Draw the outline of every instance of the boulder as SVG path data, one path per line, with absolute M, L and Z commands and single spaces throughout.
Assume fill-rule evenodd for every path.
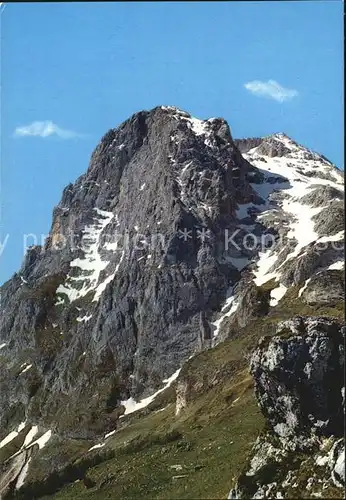
M 305 289 L 302 294 L 302 298 L 308 305 L 324 305 L 333 306 L 341 301 L 343 301 L 345 297 L 345 280 L 343 271 L 335 270 L 327 270 L 320 272 L 312 277 L 307 284 Z
M 263 338 L 252 355 L 250 369 L 255 381 L 255 391 L 260 406 L 274 433 L 283 438 L 303 442 L 300 438 L 313 434 L 327 436 L 331 435 L 342 436 L 344 425 L 342 403 L 342 388 L 344 384 L 344 327 L 334 319 L 319 317 L 297 317 L 290 320 L 280 323 L 277 330 L 277 335 L 272 338 Z

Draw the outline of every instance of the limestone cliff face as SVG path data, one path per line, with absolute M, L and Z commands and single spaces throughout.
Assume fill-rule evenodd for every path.
M 329 318 L 317 317 L 295 317 L 278 325 L 276 337 L 262 338 L 252 355 L 250 368 L 255 384 L 255 393 L 270 430 L 258 438 L 252 452 L 248 467 L 239 478 L 238 487 L 230 493 L 230 498 L 290 498 L 296 495 L 300 497 L 300 491 L 312 490 L 307 495 L 311 497 L 324 490 L 329 495 L 333 489 L 343 487 L 345 479 L 344 467 L 345 463 L 344 437 L 344 393 L 345 389 L 344 370 L 344 342 L 345 328 L 337 321 Z M 294 454 L 297 458 L 292 461 Z
M 118 426 L 120 416 L 141 407 L 177 380 L 178 394 L 177 414 L 181 414 L 190 401 L 228 376 L 228 370 L 221 377 L 217 367 L 212 367 L 210 380 L 176 378 L 185 360 L 228 339 L 236 338 L 255 321 L 280 316 L 290 317 L 297 307 L 339 307 L 344 295 L 343 262 L 343 179 L 338 169 L 322 156 L 310 151 L 283 134 L 253 139 L 233 140 L 227 122 L 220 118 L 200 120 L 177 108 L 163 106 L 137 113 L 103 137 L 93 153 L 86 173 L 64 189 L 60 203 L 54 209 L 50 234 L 43 246 L 34 246 L 28 250 L 21 268 L 1 289 L 0 350 L 0 450 L 9 444 L 15 439 L 22 439 L 16 459 L 5 463 L 5 488 L 13 486 L 27 466 L 31 455 L 34 429 L 40 440 L 34 451 L 53 436 L 60 439 L 96 439 Z M 335 357 L 339 326 L 319 320 L 314 333 L 313 320 L 305 324 L 308 335 L 273 344 L 277 363 L 275 383 L 260 346 L 253 365 L 259 399 L 271 425 L 290 435 L 299 434 L 310 418 L 301 404 L 307 390 L 316 404 L 312 419 L 319 430 L 332 426 L 334 434 L 339 416 L 327 422 L 326 407 L 332 403 L 323 392 L 313 393 L 309 377 L 324 388 Z M 290 391 L 296 376 L 289 378 L 284 356 L 279 357 L 280 349 L 299 358 L 300 393 L 293 397 Z M 332 404 L 339 405 L 339 387 L 333 390 Z M 270 408 L 279 401 L 282 409 L 280 416 Z M 330 355 L 320 365 L 324 345 Z M 292 406 L 295 417 L 287 420 L 288 406 Z M 285 300 L 291 305 L 289 311 L 282 311 Z
M 326 435 L 343 436 L 343 426 L 342 393 L 344 385 L 344 328 L 336 321 L 326 318 L 311 317 L 305 318 L 297 317 L 280 324 L 277 330 L 278 336 L 270 340 L 267 346 L 265 337 L 252 355 L 250 368 L 255 380 L 255 390 L 262 410 L 266 415 L 274 431 L 281 437 L 293 439 L 303 436 L 305 432 Z M 290 333 L 295 335 L 285 338 Z
M 211 342 L 214 333 L 210 322 L 223 303 L 229 288 L 239 277 L 239 270 L 232 262 L 233 255 L 242 257 L 242 253 L 232 247 L 225 249 L 224 240 L 225 228 L 232 233 L 239 223 L 235 214 L 239 204 L 260 200 L 250 183 L 256 169 L 243 159 L 232 138 L 227 123 L 221 119 L 202 121 L 174 108 L 158 107 L 149 112 L 140 112 L 104 136 L 94 152 L 87 172 L 64 190 L 60 203 L 54 210 L 51 232 L 44 246 L 29 249 L 21 270 L 2 287 L 1 343 L 7 344 L 2 352 L 8 364 L 2 375 L 0 422 L 4 433 L 14 414 L 18 423 L 25 417 L 68 428 L 70 433 L 86 435 L 97 431 L 98 422 L 92 423 L 92 413 L 101 409 L 101 427 L 107 424 L 109 415 L 121 401 L 136 395 L 148 395 L 160 386 L 162 380 L 172 375 L 185 359 Z M 81 400 L 88 410 L 80 417 L 85 425 L 77 426 L 59 417 L 70 407 L 71 415 L 80 414 Z M 21 375 L 23 363 L 32 366 Z

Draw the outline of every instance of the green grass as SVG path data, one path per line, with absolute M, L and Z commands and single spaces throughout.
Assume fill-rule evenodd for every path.
M 243 468 L 254 441 L 265 424 L 253 394 L 252 380 L 246 368 L 247 362 L 243 356 L 243 339 L 223 343 L 213 349 L 202 352 L 186 364 L 182 371 L 182 379 L 189 379 L 194 388 L 192 397 L 187 407 L 179 416 L 175 416 L 175 393 L 172 387 L 160 394 L 160 400 L 156 400 L 147 408 L 121 420 L 121 428 L 108 440 L 106 447 L 87 453 L 80 453 L 79 458 L 72 457 L 72 451 L 69 461 L 71 465 L 61 468 L 59 473 L 44 480 L 45 471 L 38 472 L 43 459 L 31 463 L 27 483 L 22 489 L 20 498 L 51 498 L 66 499 L 93 498 L 97 499 L 136 498 L 226 498 L 233 478 L 237 476 Z M 180 465 L 182 470 L 175 470 L 172 465 Z
M 175 390 L 173 386 L 162 392 L 147 408 L 114 422 L 114 427 L 118 424 L 118 430 L 106 443 L 104 447 L 91 452 L 86 451 L 99 441 L 62 439 L 51 443 L 39 458 L 32 460 L 27 481 L 17 497 L 25 499 L 35 498 L 79 499 L 150 498 L 165 499 L 180 498 L 226 498 L 234 480 L 241 474 L 248 461 L 252 446 L 259 433 L 265 429 L 265 423 L 253 393 L 253 382 L 248 372 L 248 357 L 261 336 L 275 335 L 277 323 L 296 315 L 328 316 L 344 320 L 343 303 L 333 307 L 306 306 L 298 297 L 298 286 L 290 289 L 276 307 L 272 308 L 266 317 L 255 318 L 245 327 L 232 332 L 232 338 L 211 349 L 200 352 L 183 365 L 179 379 L 188 383 L 190 388 L 188 406 L 175 416 Z M 109 383 L 99 383 L 102 405 L 95 409 L 95 429 L 104 430 L 103 413 L 111 410 L 118 391 L 117 380 Z M 79 408 L 76 414 L 66 400 L 65 429 L 73 428 L 78 417 L 80 427 L 90 418 L 91 405 L 88 390 L 79 396 Z M 276 286 L 274 281 L 263 285 L 264 293 Z M 265 472 L 275 478 L 278 473 L 274 467 Z M 57 408 L 52 408 L 53 421 Z M 64 401 L 58 401 L 60 409 Z M 176 470 L 171 466 L 178 466 L 180 470 Z
M 163 429 L 159 430 L 155 424 L 162 428 L 162 412 L 144 418 L 136 429 L 122 431 L 113 439 L 115 456 L 87 470 L 86 475 L 87 480 L 72 484 L 55 494 L 55 498 L 168 498 L 226 498 L 232 477 L 239 474 L 254 441 L 263 423 L 261 416 L 252 395 L 252 391 L 248 391 L 239 404 L 226 410 L 216 408 L 208 415 L 203 412 L 204 407 L 199 404 L 197 408 L 189 408 L 189 416 L 184 416 L 174 423 L 174 405 L 166 409 L 166 434 Z M 120 446 L 124 437 L 131 440 L 129 444 Z M 179 464 L 183 470 L 177 471 L 170 466 Z M 209 403 L 219 404 L 219 398 L 215 397 Z M 85 486 L 85 483 L 93 484 L 92 488 Z M 178 474 L 185 477 L 174 479 Z M 172 427 L 176 430 L 176 434 L 172 434 Z M 136 430 L 139 434 L 132 436 Z

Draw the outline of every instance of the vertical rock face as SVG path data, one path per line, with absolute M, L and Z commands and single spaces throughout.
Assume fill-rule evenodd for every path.
M 213 331 L 208 321 L 221 306 L 229 288 L 239 277 L 239 271 L 230 260 L 234 248 L 224 249 L 224 232 L 226 227 L 231 233 L 237 224 L 236 211 L 238 204 L 260 199 L 248 182 L 255 169 L 241 156 L 233 141 L 227 124 L 223 119 L 198 120 L 175 108 L 159 107 L 149 112 L 141 112 L 105 135 L 93 153 L 87 173 L 65 188 L 60 203 L 54 210 L 51 232 L 43 248 L 33 247 L 29 249 L 21 270 L 2 289 L 1 338 L 11 355 L 10 368 L 18 378 L 13 388 L 10 375 L 3 375 L 1 395 L 4 409 L 13 400 L 13 412 L 21 412 L 20 405 L 36 413 L 35 398 L 39 400 L 40 413 L 47 421 L 66 404 L 83 399 L 94 402 L 109 413 L 123 398 L 153 392 L 165 377 L 170 376 L 190 354 L 210 343 Z M 33 365 L 27 373 L 20 375 L 22 363 Z M 6 422 L 6 413 L 2 410 L 0 416 Z
M 275 433 L 284 438 L 293 439 L 302 436 L 308 436 L 313 432 L 317 435 L 343 435 L 344 416 L 342 406 L 342 390 L 344 386 L 344 329 L 338 322 L 325 318 L 297 318 L 281 323 L 278 329 L 278 334 L 284 333 L 284 337 L 275 337 L 265 346 L 266 338 L 253 353 L 250 368 L 254 378 L 256 394 L 262 410 L 267 417 Z
M 277 336 L 262 339 L 252 355 L 250 369 L 255 381 L 255 392 L 262 411 L 268 422 L 270 430 L 258 438 L 253 448 L 248 466 L 238 479 L 238 487 L 230 492 L 230 498 L 285 498 L 300 497 L 302 491 L 312 490 L 308 497 L 319 496 L 322 490 L 328 497 L 335 487 L 342 488 L 344 484 L 344 474 L 341 470 L 344 466 L 344 363 L 344 327 L 338 322 L 329 318 L 317 317 L 296 317 L 278 325 Z
M 294 300 L 306 305 L 339 307 L 344 294 L 342 212 L 343 176 L 328 160 L 296 143 L 284 134 L 234 141 L 227 122 L 219 117 L 201 121 L 176 108 L 163 106 L 137 113 L 104 136 L 93 153 L 87 172 L 65 188 L 60 202 L 54 210 L 50 234 L 43 246 L 29 247 L 20 270 L 1 289 L 0 348 L 0 444 L 22 426 L 38 426 L 43 436 L 54 434 L 62 438 L 94 438 L 114 430 L 120 414 L 142 407 L 175 381 L 182 363 L 197 352 L 239 334 L 242 328 L 271 314 L 290 288 L 295 291 Z M 252 363 L 259 401 L 277 437 L 286 440 L 313 430 L 318 435 L 336 434 L 341 427 L 339 409 L 342 388 L 330 382 L 341 377 L 341 331 L 336 322 L 312 318 L 284 324 L 289 336 L 271 341 L 267 350 L 262 344 L 255 352 Z M 218 384 L 217 368 L 211 380 L 178 380 L 177 414 L 206 387 Z M 11 471 L 28 468 L 28 456 L 23 464 L 19 458 Z M 326 291 L 325 283 L 333 277 L 333 287 Z M 21 458 L 32 445 L 25 444 Z M 340 460 L 334 474 L 340 476 Z

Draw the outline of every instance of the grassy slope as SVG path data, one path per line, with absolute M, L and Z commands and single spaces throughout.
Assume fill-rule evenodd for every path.
M 29 471 L 28 483 L 21 491 L 21 498 L 38 498 L 47 493 L 57 498 L 191 498 L 226 498 L 232 478 L 239 474 L 244 465 L 253 443 L 263 426 L 264 422 L 253 395 L 252 380 L 247 371 L 243 351 L 242 341 L 227 341 L 211 350 L 200 353 L 185 366 L 183 376 L 204 378 L 206 383 L 184 411 L 176 418 L 174 390 L 168 391 L 152 404 L 151 409 L 143 411 L 141 417 L 136 414 L 123 421 L 122 426 L 108 441 L 105 447 L 88 453 L 74 463 L 74 470 L 65 469 L 58 480 L 55 475 L 43 483 L 43 475 L 38 466 L 39 462 Z M 49 446 L 41 457 L 48 459 Z M 93 457 L 102 463 L 96 465 L 91 464 Z M 180 465 L 182 470 L 175 470 L 171 465 Z M 159 412 L 157 407 L 166 408 Z M 215 385 L 210 387 L 209 380 Z M 181 475 L 185 477 L 173 478 Z M 90 457 L 88 462 L 85 457 Z
M 233 337 L 214 348 L 200 353 L 189 361 L 182 369 L 181 376 L 201 383 L 193 399 L 178 417 L 175 416 L 175 394 L 172 388 L 159 396 L 147 409 L 125 418 L 116 434 L 107 440 L 105 447 L 82 455 L 76 460 L 76 450 L 72 447 L 66 454 L 70 454 L 73 465 L 52 476 L 46 481 L 39 465 L 49 449 L 43 451 L 42 459 L 31 465 L 27 483 L 21 490 L 21 498 L 53 497 L 58 499 L 171 498 L 226 498 L 233 479 L 238 476 L 246 462 L 254 440 L 265 427 L 263 418 L 257 406 L 253 393 L 252 380 L 247 371 L 247 355 L 261 335 L 273 335 L 278 321 L 289 318 L 294 314 L 331 316 L 342 319 L 344 315 L 343 304 L 330 308 L 318 308 L 304 305 L 297 297 L 298 290 L 290 289 L 278 306 L 272 309 L 269 316 L 253 320 L 249 326 L 238 331 Z M 180 470 L 173 469 L 172 464 L 181 466 Z M 67 449 L 71 445 L 64 443 Z
M 167 435 L 162 434 L 159 442 L 155 442 L 156 433 L 152 432 L 153 419 L 150 417 L 141 423 L 142 431 L 145 424 L 150 427 L 145 431 L 150 433 L 150 438 L 144 441 L 144 448 L 123 450 L 112 459 L 89 470 L 87 476 L 94 488 L 88 490 L 82 480 L 57 494 L 55 498 L 211 498 L 226 498 L 231 478 L 240 472 L 247 454 L 263 422 L 250 392 L 243 399 L 242 403 L 227 415 L 220 413 L 211 418 L 200 412 L 201 418 L 176 423 L 175 427 L 183 434 L 175 441 L 166 443 Z M 171 415 L 174 408 L 171 407 L 164 411 Z M 173 465 L 180 465 L 182 470 L 174 470 Z M 199 423 L 209 419 L 209 424 L 205 422 Z M 173 476 L 184 476 L 177 479 Z

